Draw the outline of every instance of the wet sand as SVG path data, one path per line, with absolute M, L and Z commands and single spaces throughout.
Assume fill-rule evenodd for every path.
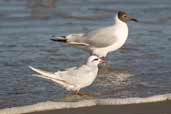
M 55 110 L 45 111 L 29 113 L 25 113 L 28 114 L 89 114 L 87 113 L 92 114 L 171 114 L 171 101 L 162 101 L 164 102 L 148 103 L 137 104 L 123 105 L 116 105 L 104 106 L 100 106 L 86 107 L 82 108 L 66 109 Z

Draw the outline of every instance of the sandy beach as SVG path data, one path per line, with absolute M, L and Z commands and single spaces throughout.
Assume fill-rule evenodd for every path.
M 44 111 L 39 112 L 25 113 L 28 114 L 89 114 L 87 113 L 96 114 L 128 114 L 171 114 L 171 101 L 162 101 L 164 102 L 148 103 L 138 104 L 122 105 L 99 106 L 87 107 L 81 108 L 65 109 L 56 110 Z

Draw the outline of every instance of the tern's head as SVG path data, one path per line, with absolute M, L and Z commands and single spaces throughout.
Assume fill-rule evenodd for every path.
M 88 64 L 92 65 L 96 65 L 104 63 L 105 61 L 99 57 L 98 57 L 94 55 L 93 55 L 89 57 L 87 63 Z
M 127 23 L 129 21 L 133 21 L 138 22 L 138 20 L 133 17 L 129 16 L 127 12 L 122 11 L 118 11 L 117 14 L 117 16 L 119 19 L 120 20 L 123 22 Z

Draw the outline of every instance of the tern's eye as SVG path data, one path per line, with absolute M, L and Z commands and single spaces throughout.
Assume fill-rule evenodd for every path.
M 94 59 L 93 61 L 98 61 L 98 59 Z

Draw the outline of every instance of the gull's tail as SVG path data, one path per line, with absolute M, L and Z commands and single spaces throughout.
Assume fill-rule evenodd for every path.
M 67 41 L 67 37 L 65 36 L 61 36 L 57 37 L 53 36 L 51 37 L 55 37 L 50 40 L 60 42 L 66 43 Z
M 85 34 L 69 34 L 71 35 L 61 36 L 51 36 L 54 38 L 51 39 L 52 41 L 61 42 L 71 45 L 80 46 L 88 46 L 90 45 L 83 41 L 85 40 L 82 38 L 84 35 Z

